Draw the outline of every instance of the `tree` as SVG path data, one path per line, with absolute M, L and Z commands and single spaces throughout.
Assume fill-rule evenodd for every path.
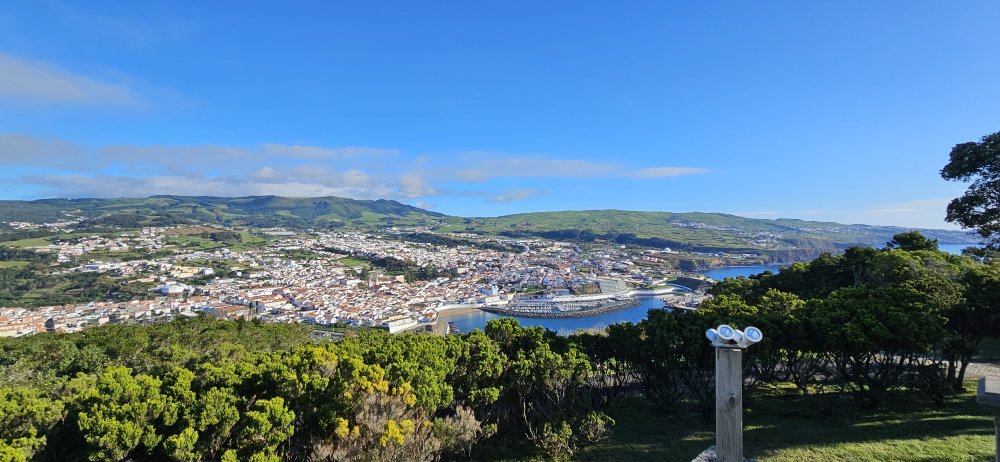
M 908 251 L 918 251 L 922 250 L 933 251 L 938 251 L 938 239 L 929 239 L 918 231 L 914 230 L 906 233 L 901 233 L 894 235 L 892 240 L 887 243 L 887 248 L 896 248 Z
M 608 330 L 609 337 L 620 349 L 623 360 L 630 363 L 646 397 L 662 408 L 669 409 L 685 397 L 691 400 L 706 419 L 710 418 L 710 412 L 715 401 L 714 386 L 714 350 L 704 336 L 706 329 L 719 324 L 723 313 L 735 311 L 745 313 L 752 310 L 735 296 L 722 296 L 713 308 L 689 313 L 682 310 L 650 310 L 646 318 L 634 326 L 627 324 Z
M 160 444 L 163 435 L 157 433 L 156 428 L 169 404 L 167 399 L 160 391 L 162 381 L 145 374 L 133 376 L 131 369 L 121 366 L 112 366 L 96 377 L 82 376 L 72 380 L 68 387 L 76 393 L 72 405 L 76 413 L 77 426 L 86 443 L 92 448 L 91 458 L 95 460 L 119 461 L 127 458 L 135 451 L 141 448 L 150 451 Z M 168 426 L 174 422 L 165 422 Z
M 460 405 L 455 409 L 455 415 L 440 419 L 436 419 L 433 424 L 433 433 L 441 442 L 442 447 L 449 448 L 453 451 L 461 451 L 466 458 L 471 460 L 473 447 L 479 440 L 492 436 L 496 429 L 496 424 L 483 426 L 481 421 L 476 420 L 474 410 Z
M 453 385 L 456 402 L 468 404 L 493 403 L 499 398 L 502 386 L 498 381 L 508 360 L 506 356 L 500 351 L 500 347 L 481 330 L 477 329 L 461 337 L 452 336 L 448 337 L 449 356 L 455 359 L 454 368 L 447 380 Z
M 963 302 L 956 305 L 948 314 L 948 329 L 953 333 L 946 347 L 955 359 L 949 366 L 949 376 L 956 391 L 963 389 L 965 371 L 974 354 L 978 352 L 983 338 L 991 336 L 997 336 L 1000 331 L 1000 264 L 993 263 L 989 265 L 978 265 L 967 268 L 962 276 L 962 281 L 966 287 Z
M 593 409 L 591 381 L 593 366 L 589 358 L 578 346 L 539 327 L 523 328 L 512 317 L 487 322 L 485 334 L 500 346 L 501 352 L 510 359 L 501 378 L 504 388 L 498 400 L 491 405 L 503 421 L 509 425 L 506 432 L 524 434 L 553 459 L 570 455 L 577 445 L 592 442 L 606 434 L 613 423 L 606 415 Z
M 1000 131 L 983 137 L 980 142 L 968 142 L 959 144 L 952 148 L 949 162 L 941 171 L 941 175 L 945 180 L 968 182 L 973 182 L 964 195 L 951 201 L 947 208 L 947 221 L 959 224 L 963 227 L 976 229 L 980 235 L 988 240 L 988 246 L 995 249 L 1000 247 Z
M 223 456 L 223 460 L 237 456 L 236 460 L 245 460 L 255 462 L 280 462 L 282 459 L 277 448 L 294 434 L 293 422 L 295 418 L 294 413 L 287 408 L 282 397 L 270 398 L 256 401 L 250 411 L 245 412 L 237 433 L 236 444 L 238 449 L 227 451 Z
M 37 391 L 19 387 L 0 387 L 0 461 L 28 461 L 46 444 L 45 434 L 62 416 L 62 402 L 52 401 L 39 396 Z
M 814 341 L 815 349 L 827 356 L 837 378 L 842 381 L 844 390 L 848 392 L 863 406 L 870 409 L 877 408 L 892 391 L 902 387 L 904 375 L 923 362 L 936 344 L 945 337 L 944 319 L 927 300 L 927 296 L 914 289 L 890 288 L 875 289 L 865 288 L 843 288 L 820 300 L 811 300 L 804 307 L 810 336 Z

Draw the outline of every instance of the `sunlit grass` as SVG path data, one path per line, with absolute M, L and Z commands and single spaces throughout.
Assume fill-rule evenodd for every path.
M 17 248 L 40 247 L 47 246 L 52 243 L 43 238 L 27 238 L 29 239 L 24 239 L 0 243 L 0 245 L 10 247 Z
M 973 391 L 952 398 L 941 408 L 916 396 L 904 396 L 877 412 L 867 412 L 849 406 L 832 416 L 822 416 L 807 402 L 787 389 L 769 391 L 747 401 L 744 422 L 745 455 L 766 462 L 836 461 L 867 462 L 885 461 L 984 462 L 993 460 L 994 440 L 992 413 L 976 404 Z M 615 403 L 608 412 L 617 422 L 612 437 L 577 454 L 576 459 L 591 461 L 689 461 L 714 442 L 714 424 L 703 421 L 699 415 L 684 407 L 667 412 L 654 407 L 642 398 L 628 398 Z M 970 381 L 968 389 L 976 389 Z

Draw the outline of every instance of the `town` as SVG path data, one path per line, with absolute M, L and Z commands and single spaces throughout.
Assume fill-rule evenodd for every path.
M 451 233 L 445 238 L 465 244 L 444 245 L 408 240 L 414 230 L 387 229 L 382 235 L 365 232 L 295 232 L 271 228 L 256 236 L 224 228 L 180 227 L 149 227 L 136 231 L 54 239 L 26 249 L 41 253 L 52 253 L 64 272 L 95 272 L 147 288 L 144 295 L 128 301 L 100 301 L 58 306 L 0 308 L 0 336 L 22 336 L 42 332 L 76 332 L 88 327 L 110 323 L 150 323 L 203 315 L 224 319 L 258 319 L 264 322 L 313 324 L 319 326 L 374 327 L 396 332 L 436 325 L 442 313 L 458 308 L 505 308 L 544 294 L 573 304 L 574 298 L 626 297 L 639 289 L 668 298 L 668 303 L 680 307 L 695 307 L 704 295 L 678 283 L 700 286 L 706 279 L 671 268 L 664 257 L 677 253 L 669 249 L 655 250 L 604 245 L 584 249 L 573 243 L 536 239 L 503 239 Z M 259 245 L 222 245 L 208 250 L 205 236 L 251 241 Z

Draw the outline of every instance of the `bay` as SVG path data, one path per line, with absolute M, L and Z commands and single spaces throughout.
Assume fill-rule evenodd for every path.
M 746 266 L 724 267 L 701 271 L 699 273 L 716 280 L 721 281 L 727 277 L 737 277 L 742 276 L 747 277 L 767 271 L 774 273 L 778 273 L 781 269 L 781 265 L 755 265 L 751 266 Z
M 602 329 L 611 324 L 626 322 L 637 322 L 645 319 L 650 309 L 664 309 L 664 302 L 656 297 L 637 297 L 639 305 L 628 309 L 586 317 L 552 319 L 513 317 L 523 326 L 540 326 L 553 331 L 560 335 L 570 335 L 580 329 Z M 474 312 L 458 315 L 445 319 L 463 332 L 469 332 L 475 329 L 483 329 L 488 321 L 501 318 L 503 316 L 483 311 Z
M 978 244 L 966 243 L 968 244 L 939 244 L 938 249 L 951 254 L 960 255 L 962 250 L 968 247 L 978 246 Z
M 656 297 L 637 297 L 640 303 L 638 307 L 588 317 L 553 319 L 513 317 L 523 326 L 540 326 L 556 332 L 561 335 L 569 335 L 581 329 L 602 329 L 608 325 L 623 322 L 637 322 L 645 319 L 649 309 L 660 309 L 664 307 L 662 300 Z M 720 281 L 728 277 L 747 277 L 767 271 L 775 273 L 781 271 L 782 265 L 753 265 L 749 266 L 725 267 L 699 271 L 706 276 Z M 483 311 L 477 311 L 447 318 L 448 322 L 452 323 L 463 332 L 468 332 L 475 329 L 483 329 L 488 321 L 501 318 L 503 316 Z M 962 249 L 972 244 L 944 244 L 939 246 L 940 250 L 955 254 L 960 254 Z

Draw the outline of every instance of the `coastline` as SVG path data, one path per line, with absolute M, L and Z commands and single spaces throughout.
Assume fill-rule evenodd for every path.
M 487 307 L 482 308 L 483 311 L 505 316 L 528 318 L 553 319 L 590 317 L 622 310 L 633 308 L 640 305 L 639 301 L 634 297 L 628 301 L 594 309 L 576 311 L 558 312 L 526 312 Z
M 462 315 L 479 312 L 484 310 L 480 308 L 466 307 L 461 308 L 453 308 L 445 310 L 438 311 L 438 320 L 445 320 Z
M 632 308 L 639 305 L 636 297 L 657 297 L 671 294 L 677 291 L 676 287 L 649 290 L 634 289 L 621 294 L 602 294 L 586 296 L 563 296 L 561 301 L 567 301 L 580 299 L 595 300 L 609 300 L 623 295 L 629 297 L 628 300 L 594 309 L 588 309 L 576 311 L 556 312 L 541 312 L 519 311 L 510 310 L 500 306 L 482 304 L 448 305 L 437 309 L 438 320 L 445 321 L 451 318 L 463 315 L 482 311 L 500 315 L 527 318 L 547 319 L 576 318 L 589 317 Z

